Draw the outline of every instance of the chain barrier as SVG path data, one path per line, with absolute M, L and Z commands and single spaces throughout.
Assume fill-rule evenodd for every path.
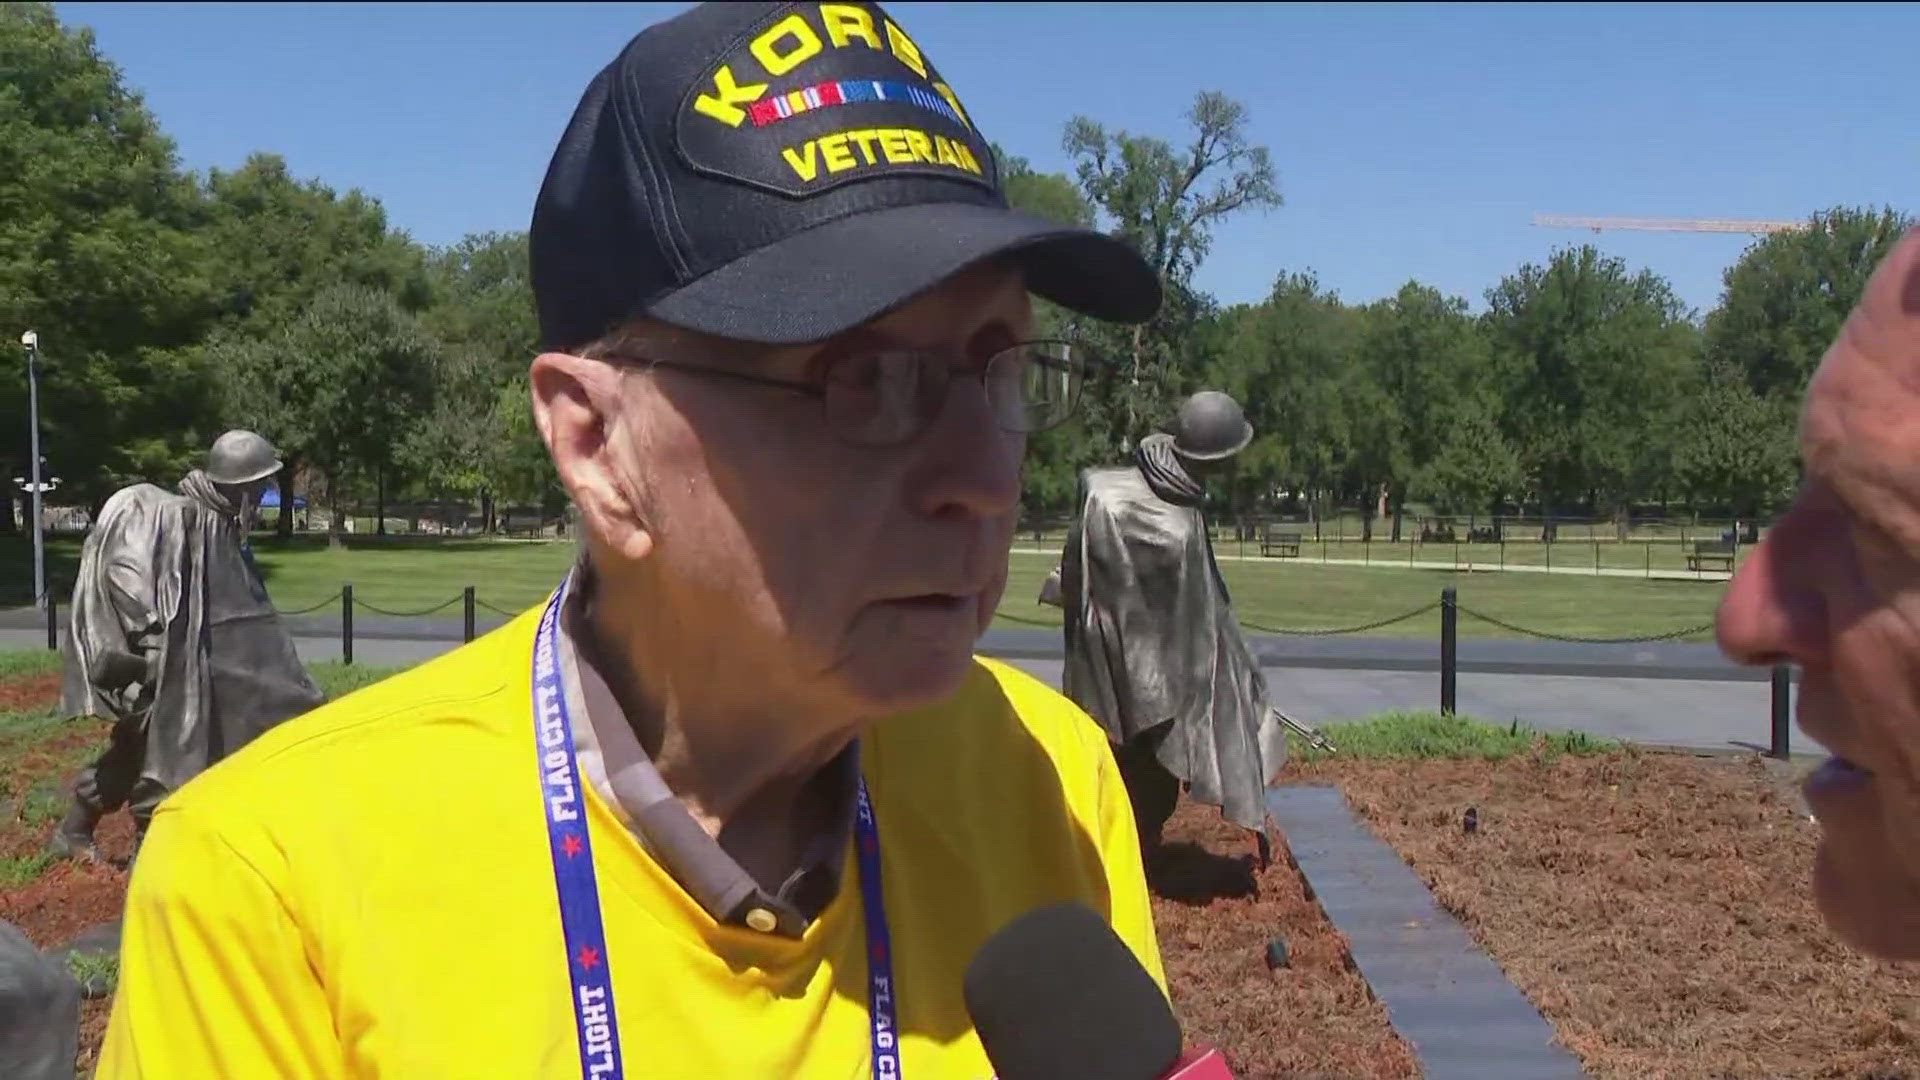
M 1715 629 L 1712 622 L 1662 633 L 1611 638 L 1565 635 L 1523 627 L 1462 605 L 1455 605 L 1458 612 L 1521 636 L 1567 643 L 1600 645 L 1658 643 L 1698 635 Z M 1342 636 L 1367 632 L 1414 619 L 1438 609 L 1441 605 L 1436 602 L 1391 617 L 1352 626 L 1324 628 L 1284 628 L 1268 626 L 1248 620 L 1241 621 L 1244 628 L 1262 633 L 1285 636 Z M 432 607 L 408 611 L 387 610 L 356 597 L 355 605 L 386 617 L 409 618 L 434 614 L 461 602 L 464 596 L 457 596 Z M 340 594 L 336 594 L 308 607 L 278 610 L 280 616 L 297 616 L 315 613 L 338 602 Z M 1051 628 L 1059 624 L 999 612 L 997 618 L 1034 627 Z M 520 614 L 476 598 L 475 607 L 506 618 L 513 618 Z M 35 610 L 32 606 L 4 609 L 5 613 Z
M 1441 606 L 1439 602 L 1434 602 L 1408 612 L 1373 622 L 1349 627 L 1318 629 L 1288 629 L 1268 627 L 1242 619 L 1242 625 L 1250 629 L 1264 633 L 1291 636 L 1336 636 L 1354 634 L 1385 627 L 1409 620 L 1436 610 Z
M 1691 636 L 1712 630 L 1716 624 L 1710 623 L 1659 634 L 1611 638 L 1598 638 L 1563 635 L 1521 627 L 1479 612 L 1462 605 L 1456 605 L 1456 610 L 1462 614 L 1478 619 L 1510 632 L 1524 636 L 1567 643 L 1600 645 L 1654 643 L 1668 641 Z
M 413 611 L 393 611 L 381 608 L 361 600 L 356 596 L 354 601 L 356 606 L 364 608 L 377 614 L 389 617 L 406 618 L 418 617 L 436 613 L 462 601 L 463 597 L 458 596 L 429 608 Z
M 434 614 L 461 602 L 465 597 L 457 596 L 431 607 L 414 610 L 399 611 L 386 609 L 365 601 L 356 595 L 354 599 L 355 606 L 383 616 L 399 618 L 419 617 Z M 275 609 L 282 617 L 311 614 L 334 605 L 340 600 L 340 593 L 307 607 L 292 609 Z M 500 608 L 476 597 L 474 606 L 508 618 L 515 617 L 520 613 Z M 33 609 L 21 608 L 22 611 Z
M 289 610 L 277 610 L 277 614 L 284 616 L 295 616 L 309 614 L 331 606 L 338 602 L 340 594 L 336 594 L 309 607 Z

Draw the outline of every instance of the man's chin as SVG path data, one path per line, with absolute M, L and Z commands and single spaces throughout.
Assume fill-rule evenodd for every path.
M 1903 961 L 1920 960 L 1920 884 L 1908 879 L 1896 858 L 1879 859 L 1863 866 L 1858 859 L 1844 859 L 1834 851 L 1832 840 L 1823 836 L 1814 861 L 1813 886 L 1816 903 L 1825 921 L 1838 938 L 1853 949 L 1884 960 Z
M 951 699 L 964 685 L 974 666 L 973 650 L 966 648 L 904 650 L 886 658 L 876 657 L 855 674 L 853 691 L 868 703 L 876 715 L 888 715 L 937 705 Z

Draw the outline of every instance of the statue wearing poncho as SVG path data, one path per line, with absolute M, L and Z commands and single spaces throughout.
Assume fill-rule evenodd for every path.
M 1088 469 L 1081 478 L 1080 515 L 1069 535 L 1058 575 L 1065 627 L 1064 693 L 1103 725 L 1114 747 L 1144 843 L 1154 843 L 1185 782 L 1193 800 L 1220 807 L 1225 818 L 1258 833 L 1264 853 L 1265 787 L 1286 760 L 1286 730 L 1268 707 L 1265 681 L 1238 628 L 1200 509 L 1205 491 L 1194 474 L 1237 453 L 1253 436 L 1237 404 L 1225 394 L 1202 392 L 1183 405 L 1174 435 L 1159 434 L 1143 439 L 1132 466 Z
M 249 432 L 229 432 L 216 443 L 206 469 L 190 473 L 173 493 L 147 483 L 122 489 L 107 500 L 84 545 L 67 634 L 62 706 L 69 716 L 94 715 L 114 721 L 109 748 L 75 780 L 72 806 L 53 839 L 56 854 L 92 856 L 92 831 L 102 815 L 126 804 L 141 835 L 161 798 L 279 722 L 312 710 L 325 700 L 300 661 L 244 546 L 252 516 L 280 463 L 265 440 Z

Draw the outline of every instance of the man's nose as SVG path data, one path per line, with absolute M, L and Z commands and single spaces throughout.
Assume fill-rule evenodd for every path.
M 1816 669 L 1825 663 L 1828 636 L 1826 604 L 1816 582 L 1821 563 L 1835 556 L 1825 545 L 1844 541 L 1844 530 L 1820 526 L 1821 505 L 1802 496 L 1738 568 L 1717 610 L 1716 629 L 1719 647 L 1728 658 L 1742 664 L 1763 665 L 1788 662 Z
M 1027 436 L 1002 429 L 981 378 L 955 374 L 940 410 L 915 447 L 917 457 L 911 490 L 916 510 L 929 517 L 959 516 L 989 518 L 1010 513 L 1019 503 L 1022 460 Z

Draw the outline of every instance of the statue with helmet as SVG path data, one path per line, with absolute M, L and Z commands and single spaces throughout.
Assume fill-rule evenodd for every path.
M 258 433 L 233 429 L 215 440 L 203 468 L 191 471 L 173 492 L 146 482 L 123 488 L 108 498 L 85 540 L 71 603 L 64 652 L 63 707 L 68 716 L 96 716 L 112 721 L 108 748 L 74 780 L 68 812 L 50 842 L 55 856 L 97 859 L 93 833 L 102 816 L 125 805 L 135 821 L 136 848 L 160 800 L 206 768 L 274 725 L 321 705 L 325 698 L 307 673 L 253 563 L 247 539 L 282 462 L 275 448 Z
M 1269 707 L 1263 675 L 1240 631 L 1213 553 L 1203 511 L 1206 479 L 1229 463 L 1255 435 L 1236 400 L 1223 392 L 1202 391 L 1185 400 L 1168 430 L 1142 439 L 1130 465 L 1086 469 L 1080 479 L 1078 516 L 1070 530 L 1060 565 L 1043 588 L 1042 600 L 1063 608 L 1065 642 L 1063 692 L 1105 728 L 1129 794 L 1143 845 L 1154 845 L 1184 786 L 1193 800 L 1220 808 L 1224 818 L 1255 832 L 1263 864 L 1268 857 L 1264 791 L 1284 763 L 1287 746 L 1286 720 Z

